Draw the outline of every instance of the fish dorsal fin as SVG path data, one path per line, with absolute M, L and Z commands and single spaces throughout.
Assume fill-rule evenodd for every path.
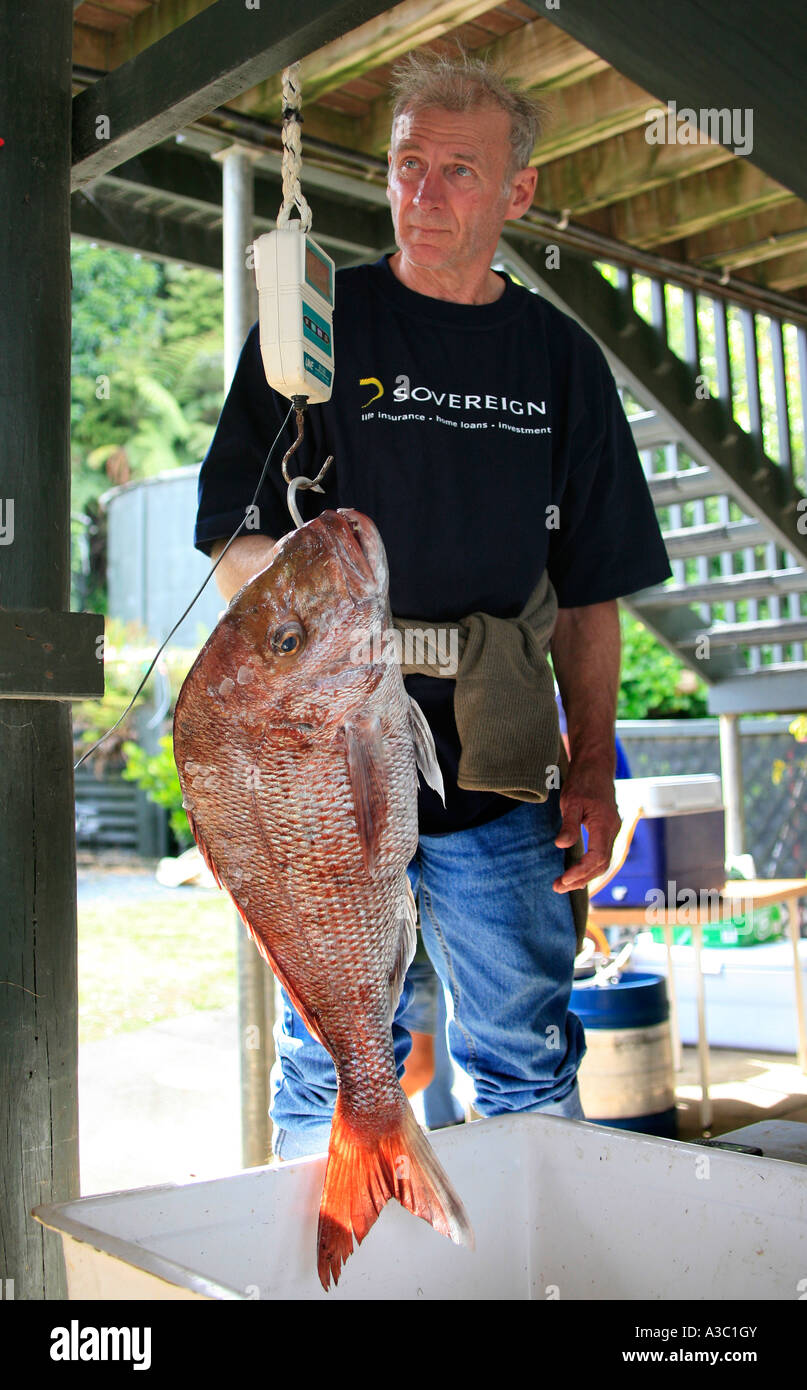
M 417 908 L 408 876 L 406 882 L 406 898 L 404 906 L 404 913 L 395 956 L 389 977 L 390 1003 L 390 1023 L 394 1017 L 400 998 L 406 973 L 414 957 L 417 946 Z
M 376 715 L 361 715 L 349 719 L 344 726 L 347 750 L 347 760 L 357 826 L 365 864 L 369 872 L 373 874 L 381 835 L 387 819 L 387 766 L 380 718 Z
M 445 807 L 445 798 L 443 778 L 437 758 L 433 736 L 422 710 L 416 700 L 409 696 L 410 706 L 411 726 L 415 744 L 416 762 L 426 782 L 440 797 Z

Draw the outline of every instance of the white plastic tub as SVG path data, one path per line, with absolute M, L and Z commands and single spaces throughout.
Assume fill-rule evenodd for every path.
M 650 818 L 723 809 L 721 777 L 713 774 L 695 774 L 655 777 L 617 779 L 615 783 L 615 797 L 623 819 L 633 815 L 636 807 L 641 806 L 645 817 Z
M 432 1142 L 466 1206 L 476 1234 L 476 1251 L 458 1248 L 392 1202 L 344 1268 L 337 1290 L 324 1294 L 315 1271 L 317 1212 L 326 1160 L 320 1158 L 179 1186 L 160 1186 L 37 1208 L 37 1218 L 63 1235 L 70 1298 L 149 1299 L 549 1299 L 795 1299 L 807 1266 L 807 1169 L 795 1163 L 721 1151 L 550 1116 L 526 1115 L 477 1122 L 433 1134 Z

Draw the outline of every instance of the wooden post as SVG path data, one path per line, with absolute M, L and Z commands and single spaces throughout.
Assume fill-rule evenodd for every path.
M 29 1217 L 33 1206 L 78 1196 L 76 894 L 71 715 L 65 700 L 0 698 L 0 763 L 7 800 L 0 823 L 0 871 L 3 887 L 3 929 L 0 935 L 0 1280 L 13 1280 L 15 1299 L 62 1299 L 66 1292 L 60 1240 Z M 3 364 L 0 402 L 0 604 L 5 609 L 69 609 L 70 479 L 69 424 L 70 386 L 70 294 L 69 223 L 72 0 L 28 0 L 24 6 L 0 6 L 0 127 L 5 205 L 0 223 L 0 360 Z
M 237 914 L 235 920 L 238 977 L 241 1098 L 242 1159 L 244 1167 L 264 1165 L 270 1159 L 269 1094 L 269 1073 L 273 1059 L 274 979 Z M 257 315 L 257 296 L 247 251 L 253 238 L 254 198 L 253 164 L 257 152 L 235 145 L 214 156 L 222 166 L 224 320 L 224 350 L 225 384 L 229 388 L 246 336 Z

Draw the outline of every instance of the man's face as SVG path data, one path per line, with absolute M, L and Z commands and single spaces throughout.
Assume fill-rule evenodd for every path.
M 510 118 L 501 108 L 491 105 L 468 112 L 452 112 L 436 106 L 402 113 L 393 125 L 387 192 L 390 201 L 397 245 L 408 260 L 422 269 L 462 271 L 491 256 L 506 218 L 520 215 L 531 204 L 536 175 L 533 169 L 518 172 L 507 194 L 502 192 L 511 158 Z

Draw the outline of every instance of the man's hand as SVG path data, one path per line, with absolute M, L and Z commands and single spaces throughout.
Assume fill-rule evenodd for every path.
M 605 765 L 587 763 L 582 759 L 570 768 L 560 792 L 560 806 L 563 818 L 562 827 L 554 843 L 564 849 L 575 844 L 579 836 L 581 825 L 585 825 L 588 835 L 588 848 L 582 858 L 553 883 L 554 891 L 565 892 L 582 887 L 607 869 L 610 862 L 613 845 L 621 824 L 615 800 L 612 762 Z
M 563 817 L 562 828 L 555 842 L 559 847 L 568 848 L 577 842 L 581 825 L 585 825 L 589 838 L 587 852 L 577 864 L 568 868 L 552 886 L 561 893 L 584 885 L 607 869 L 620 823 L 615 801 L 614 776 L 616 752 L 614 728 L 620 665 L 620 634 L 617 602 L 609 602 L 559 610 L 552 641 L 553 664 L 567 718 L 570 766 L 560 791 L 560 805 Z

